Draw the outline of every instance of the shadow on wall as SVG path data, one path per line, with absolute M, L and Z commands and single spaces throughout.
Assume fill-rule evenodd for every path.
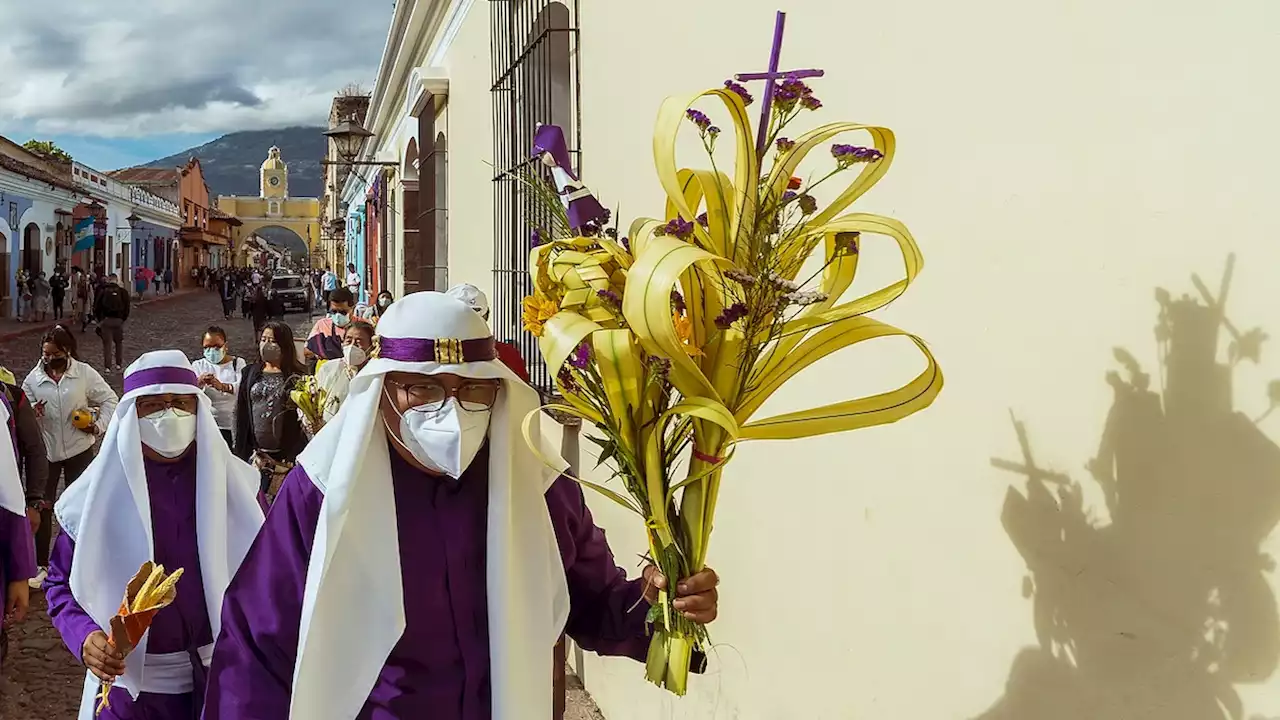
M 1029 568 L 1023 595 L 1031 599 L 1038 646 L 1024 649 L 1013 661 L 1004 696 L 979 720 L 1245 720 L 1236 684 L 1265 682 L 1275 672 L 1280 654 L 1280 627 L 1276 603 L 1265 577 L 1276 565 L 1259 547 L 1280 521 L 1280 449 L 1257 428 L 1257 421 L 1232 409 L 1232 374 L 1239 362 L 1258 361 L 1266 335 L 1259 329 L 1241 333 L 1223 313 L 1235 257 L 1231 257 L 1216 297 L 1193 275 L 1198 298 L 1157 290 L 1159 367 L 1155 381 L 1124 348 L 1114 350 L 1122 370 L 1106 374 L 1115 395 L 1096 456 L 1085 465 L 1091 487 L 1036 465 L 1025 425 L 1013 418 L 1024 460 L 992 459 L 993 467 L 1025 475 L 1025 493 L 1011 487 L 1003 507 L 1002 525 Z M 1101 492 L 1097 511 L 1085 506 L 1085 490 Z M 1219 361 L 1219 341 L 1224 332 L 1229 343 L 1224 363 Z M 1271 383 L 1271 407 L 1280 403 L 1280 383 Z

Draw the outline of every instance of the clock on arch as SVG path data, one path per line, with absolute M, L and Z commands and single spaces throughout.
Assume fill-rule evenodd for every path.
M 268 181 L 271 186 L 276 187 L 280 185 L 281 181 L 280 176 L 271 176 Z

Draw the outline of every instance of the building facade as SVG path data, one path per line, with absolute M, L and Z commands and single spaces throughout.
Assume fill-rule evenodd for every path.
M 929 263 L 917 284 L 877 317 L 926 338 L 951 381 L 933 408 L 898 424 L 855 433 L 739 447 L 725 477 L 709 560 L 723 579 L 711 671 L 677 699 L 646 684 L 636 663 L 573 650 L 568 655 L 609 720 L 1029 718 L 1280 718 L 1280 584 L 1271 559 L 1280 555 L 1280 413 L 1266 414 L 1268 382 L 1280 375 L 1280 352 L 1242 352 L 1249 327 L 1269 335 L 1280 290 L 1266 272 L 1280 263 L 1280 217 L 1271 211 L 1280 143 L 1271 127 L 1280 89 L 1256 74 L 1280 61 L 1272 4 L 1127 6 L 1095 0 L 1053 6 L 986 0 L 963 4 L 905 0 L 884 6 L 792 4 L 780 67 L 824 69 L 826 77 L 810 82 L 825 106 L 799 129 L 839 120 L 892 128 L 898 141 L 891 170 L 852 210 L 890 215 L 909 225 Z M 623 219 L 663 216 L 666 197 L 654 178 L 653 123 L 662 100 L 718 87 L 736 74 L 767 70 L 776 4 L 762 0 L 626 3 L 525 0 L 502 2 L 399 0 L 371 101 L 365 159 L 397 163 L 372 183 L 350 177 L 343 194 L 372 251 L 386 232 L 386 280 L 395 291 L 445 285 L 421 270 L 447 268 L 446 282 L 471 282 L 489 294 L 497 337 L 518 343 L 537 372 L 535 344 L 519 329 L 519 301 L 526 293 L 530 205 L 500 174 L 526 164 L 536 122 L 561 124 L 583 182 Z M 888 390 L 919 373 L 917 356 L 890 340 L 849 350 L 798 375 L 763 412 L 769 415 Z M 637 519 L 588 494 L 588 501 L 624 565 L 648 550 Z M 855 286 L 874 290 L 903 276 L 892 239 L 866 237 Z M 593 457 L 566 430 L 565 447 L 587 479 L 605 483 Z M 695 130 L 677 144 L 678 166 L 707 167 Z M 826 150 L 812 154 L 801 173 L 826 173 L 832 160 Z M 833 142 L 868 144 L 866 136 L 850 131 Z M 714 121 L 725 117 L 722 106 L 704 104 Z
M 18 271 L 52 273 L 60 252 L 71 232 L 73 214 L 87 199 L 87 193 L 74 182 L 65 168 L 52 164 L 45 158 L 29 152 L 6 138 L 0 137 L 0 317 L 15 317 L 17 312 L 16 276 Z

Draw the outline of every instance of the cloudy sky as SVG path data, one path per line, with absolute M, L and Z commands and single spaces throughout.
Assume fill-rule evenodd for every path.
M 324 123 L 333 94 L 349 82 L 372 87 L 394 7 L 391 0 L 0 0 L 0 134 L 20 143 L 33 138 L 53 140 L 87 164 L 105 170 L 151 161 L 233 131 Z

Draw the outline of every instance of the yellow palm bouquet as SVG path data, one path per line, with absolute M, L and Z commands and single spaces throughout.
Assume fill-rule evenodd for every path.
M 900 296 L 920 272 L 923 257 L 906 227 L 894 218 L 846 210 L 886 174 L 894 155 L 894 135 L 886 128 L 843 122 L 831 123 L 787 137 L 786 128 L 823 105 L 799 76 L 784 76 L 771 90 L 758 133 L 753 133 L 747 110 L 754 98 L 734 80 L 692 97 L 667 99 L 659 111 L 653 142 L 654 158 L 667 199 L 665 220 L 639 219 L 624 238 L 604 227 L 608 212 L 574 212 L 587 194 L 571 175 L 552 173 L 558 188 L 549 188 L 536 176 L 521 178 L 552 214 L 551 228 L 537 228 L 530 261 L 534 292 L 525 301 L 525 328 L 534 333 L 564 401 L 548 407 L 585 419 L 595 426 L 601 461 L 613 474 L 604 484 L 578 480 L 639 515 L 646 526 L 652 559 L 668 578 L 684 578 L 704 568 L 722 474 L 736 443 L 747 440 L 799 438 L 890 423 L 928 407 L 944 384 L 939 367 L 921 339 L 866 316 Z M 910 383 L 888 392 L 767 418 L 754 417 L 765 401 L 800 371 L 834 352 L 869 340 L 895 336 L 911 339 L 923 354 L 925 367 Z M 653 632 L 646 672 L 650 681 L 684 695 L 692 651 L 707 642 L 706 629 L 680 615 L 664 592 L 650 614 Z M 904 277 L 868 294 L 846 300 L 865 241 L 875 236 L 893 241 L 904 259 Z M 675 147 L 682 128 L 697 133 L 709 159 L 709 169 L 677 168 Z M 794 176 L 800 164 L 819 148 L 827 148 L 831 165 L 808 182 Z M 732 175 L 717 167 L 715 148 L 725 141 L 735 144 Z M 822 210 L 812 191 L 854 175 Z M 721 131 L 698 103 L 716 101 L 729 131 Z M 870 145 L 829 144 L 848 132 L 869 135 Z M 533 149 L 554 170 L 557 155 L 540 144 Z

